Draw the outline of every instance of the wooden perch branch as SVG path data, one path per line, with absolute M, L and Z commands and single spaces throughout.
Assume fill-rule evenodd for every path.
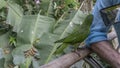
M 40 67 L 41 68 L 68 68 L 72 65 L 78 61 L 82 59 L 90 53 L 90 50 L 86 48 L 87 49 L 79 49 L 78 51 L 80 55 L 79 57 L 75 52 L 72 52 L 61 57 L 47 64 Z
M 77 52 L 72 52 L 68 54 L 62 56 L 57 59 L 55 59 L 55 60 L 50 62 L 47 64 L 41 66 L 38 68 L 68 68 L 75 63 L 84 58 L 88 55 L 89 55 L 91 51 L 87 48 L 80 48 L 82 49 L 78 49 Z M 112 32 L 108 34 L 108 39 L 111 40 L 112 40 L 116 37 L 117 37 L 115 33 L 116 32 Z

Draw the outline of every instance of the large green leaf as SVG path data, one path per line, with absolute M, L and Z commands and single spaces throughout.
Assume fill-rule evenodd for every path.
M 19 30 L 18 29 L 17 39 L 17 43 L 16 47 L 17 47 L 13 52 L 12 54 L 14 58 L 14 63 L 16 64 L 20 64 L 26 61 L 24 60 L 26 59 L 24 55 L 24 52 L 28 50 L 33 47 L 33 45 L 37 42 L 35 41 L 41 40 L 38 42 L 41 42 L 41 44 L 45 42 L 43 41 L 46 41 L 46 38 L 48 41 L 49 42 L 51 43 L 47 43 L 47 46 L 48 48 L 52 48 L 54 47 L 50 45 L 52 45 L 50 39 L 49 41 L 48 39 L 50 38 L 48 34 L 47 37 L 45 35 L 44 37 L 45 33 L 49 33 L 50 32 L 52 28 L 51 26 L 53 25 L 54 21 L 54 19 L 52 18 L 46 17 L 48 16 L 34 15 L 26 15 L 24 16 L 23 16 L 20 24 L 18 28 Z M 50 50 L 40 49 L 40 53 L 42 51 L 47 53 L 43 53 L 42 56 L 45 57 L 45 55 L 49 55 L 49 52 L 48 51 Z M 43 47 L 44 45 L 44 49 L 46 47 L 44 44 L 43 46 L 41 45 L 38 46 L 42 48 L 43 48 Z M 41 61 L 47 59 L 45 58 L 43 59 L 41 59 Z M 43 63 L 42 61 L 41 63 Z M 45 37 L 45 40 L 44 38 Z
M 36 47 L 39 51 L 40 57 L 39 55 L 40 58 L 40 62 L 39 60 L 40 65 L 44 64 L 46 61 L 48 57 L 54 46 L 53 46 L 55 41 L 58 39 L 58 35 L 53 34 L 49 33 L 44 33 L 40 39 L 40 42 L 38 43 L 36 43 Z
M 35 41 L 40 38 L 43 34 L 45 32 L 50 32 L 52 27 L 51 26 L 53 25 L 54 21 L 54 19 L 44 16 L 38 15 L 39 16 L 35 15 L 30 15 L 26 16 L 23 16 L 21 23 L 19 26 L 19 29 L 17 38 L 19 42 L 17 42 L 18 46 L 20 45 L 21 47 L 21 44 L 33 44 L 34 42 Z
M 14 26 L 13 31 L 18 32 L 18 29 L 20 28 L 18 28 L 20 24 L 21 20 L 23 14 L 22 9 L 19 5 L 12 3 L 8 3 L 9 7 L 7 18 L 7 23 L 8 23 L 13 26 Z
M 0 9 L 4 7 L 6 7 L 6 2 L 4 0 L 0 0 Z
M 54 24 L 53 30 L 53 33 L 60 35 L 63 33 L 66 28 L 70 23 L 76 13 L 76 10 L 70 10 L 66 12 L 58 19 L 60 20 L 56 20 L 58 21 Z

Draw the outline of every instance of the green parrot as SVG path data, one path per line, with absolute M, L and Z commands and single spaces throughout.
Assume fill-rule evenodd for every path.
M 88 36 L 90 32 L 90 26 L 92 22 L 93 18 L 93 15 L 91 14 L 89 14 L 85 19 L 82 24 L 78 27 L 79 28 L 75 30 L 70 34 L 66 37 L 62 39 L 56 41 L 55 43 L 62 43 L 58 48 L 56 51 L 56 53 L 60 53 L 62 51 L 66 48 L 68 44 L 71 45 L 69 44 L 74 45 L 75 45 L 75 44 L 83 42 Z

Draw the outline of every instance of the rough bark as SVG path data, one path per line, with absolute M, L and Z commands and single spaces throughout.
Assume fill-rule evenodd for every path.
M 41 68 L 68 68 L 72 65 L 78 61 L 82 59 L 90 53 L 90 50 L 86 48 L 82 48 L 84 49 L 78 49 L 76 54 L 76 52 L 72 52 L 63 56 L 62 56 L 59 58 L 47 64 L 40 67 Z M 79 54 L 80 55 L 77 54 L 78 52 Z
M 55 59 L 55 60 L 50 62 L 47 64 L 41 66 L 38 68 L 68 68 L 75 63 L 80 60 L 84 58 L 88 55 L 89 55 L 91 51 L 89 49 L 85 48 L 80 48 L 82 49 L 78 49 L 76 52 L 72 52 L 68 54 L 62 56 L 57 59 Z M 112 32 L 108 34 L 108 38 L 109 40 L 113 40 L 116 36 L 115 32 Z

